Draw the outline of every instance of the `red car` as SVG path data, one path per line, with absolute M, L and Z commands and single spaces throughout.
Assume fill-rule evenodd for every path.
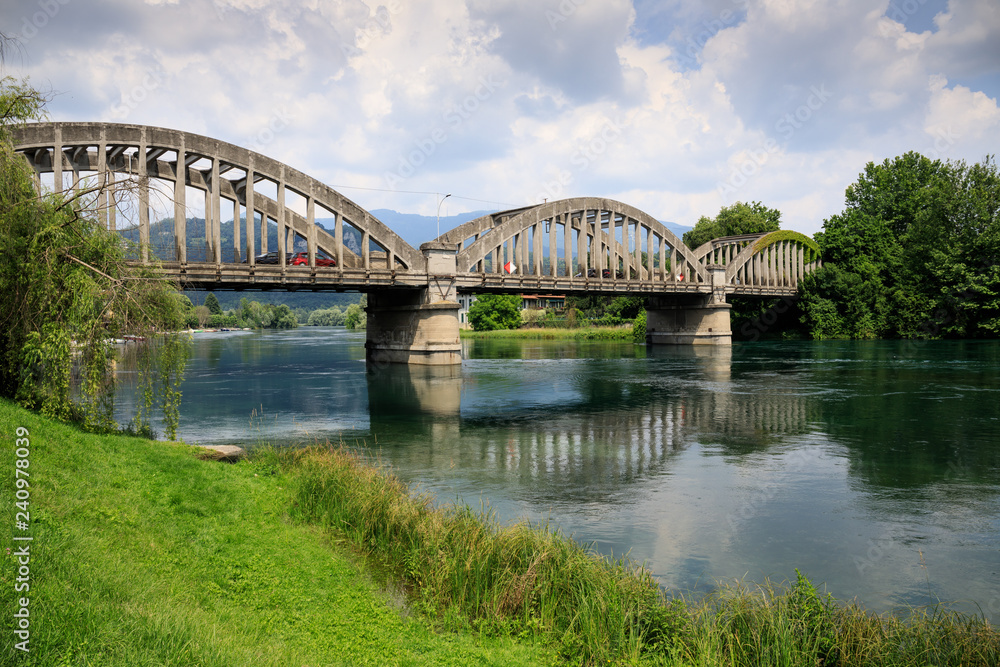
M 296 254 L 289 260 L 289 264 L 295 266 L 308 265 L 308 252 L 301 252 Z M 318 267 L 336 267 L 336 260 L 331 258 L 323 257 L 317 255 L 315 259 L 315 265 Z

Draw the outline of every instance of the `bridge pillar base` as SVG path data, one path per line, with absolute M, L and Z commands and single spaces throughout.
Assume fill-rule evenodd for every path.
M 715 302 L 712 297 L 707 296 L 687 303 L 669 300 L 663 297 L 651 298 L 647 304 L 647 324 L 646 343 L 653 345 L 694 345 L 731 346 L 732 340 L 730 317 L 731 304 Z
M 459 333 L 459 305 L 455 288 L 455 274 L 457 250 L 455 244 L 425 243 L 420 247 L 427 261 L 429 284 L 427 288 L 388 290 L 369 293 L 367 309 L 366 358 L 369 364 L 404 364 L 430 366 L 460 365 L 462 361 Z

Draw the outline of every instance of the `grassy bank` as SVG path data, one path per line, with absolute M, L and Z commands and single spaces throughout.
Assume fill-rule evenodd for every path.
M 506 330 L 483 331 L 461 330 L 461 338 L 474 339 L 524 339 L 547 340 L 611 340 L 632 341 L 632 327 L 592 327 L 570 328 L 533 328 Z
M 0 650 L 5 665 L 517 665 L 572 664 L 860 666 L 1000 665 L 1000 636 L 991 626 L 971 617 L 931 609 L 901 618 L 874 614 L 820 595 L 803 576 L 790 585 L 725 586 L 701 603 L 665 600 L 646 572 L 627 562 L 608 562 L 554 531 L 523 524 L 503 526 L 464 507 L 436 508 L 385 471 L 341 447 L 262 452 L 249 462 L 229 465 L 200 461 L 189 447 L 125 437 L 88 435 L 0 402 L 0 430 L 5 442 L 2 481 L 5 494 L 14 492 L 14 428 L 30 431 L 30 515 L 31 557 L 31 653 L 13 653 L 16 561 L 0 544 L 0 585 L 5 630 Z M 17 508 L 5 502 L 2 520 L 13 527 Z
M 726 586 L 696 605 L 663 598 L 647 572 L 627 562 L 608 562 L 559 534 L 523 524 L 504 527 L 463 507 L 433 508 L 427 498 L 412 495 L 397 479 L 344 449 L 310 449 L 296 452 L 286 464 L 298 471 L 297 507 L 305 520 L 318 523 L 346 539 L 396 579 L 404 582 L 422 612 L 456 627 L 472 627 L 488 634 L 536 636 L 557 644 L 563 657 L 582 664 L 718 665 L 857 666 L 980 665 L 984 667 L 1000 664 L 1000 635 L 990 625 L 978 619 L 938 609 L 914 612 L 905 618 L 873 614 L 822 595 L 801 574 L 792 585 Z
M 8 537 L 0 548 L 0 611 L 3 615 L 0 665 L 219 665 L 410 665 L 551 664 L 554 652 L 503 638 L 437 633 L 426 619 L 409 615 L 401 597 L 374 583 L 347 547 L 335 545 L 321 529 L 289 520 L 295 482 L 289 474 L 263 461 L 229 465 L 199 461 L 188 447 L 118 436 L 93 436 L 42 418 L 0 401 L 0 432 L 3 438 L 2 490 L 6 499 L 14 497 L 14 430 L 21 426 L 30 432 L 30 528 L 18 535 L 31 535 L 30 592 L 14 593 L 17 563 L 7 549 L 20 547 Z M 30 598 L 30 653 L 15 652 L 12 628 L 17 597 Z M 5 500 L 1 516 L 5 526 L 14 526 L 16 508 Z

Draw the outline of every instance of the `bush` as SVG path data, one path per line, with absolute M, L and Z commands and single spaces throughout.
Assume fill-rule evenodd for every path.
M 344 319 L 344 326 L 349 329 L 364 328 L 366 327 L 366 314 L 362 307 L 358 304 L 352 304 L 347 307 Z
M 474 331 L 488 331 L 502 329 L 517 329 L 521 324 L 521 298 L 516 295 L 499 295 L 487 294 L 477 296 L 476 300 L 471 306 L 469 312 L 469 321 Z
M 346 317 L 346 314 L 336 307 L 326 309 L 318 309 L 310 313 L 307 322 L 307 326 L 344 326 Z
M 638 314 L 633 322 L 633 327 L 632 331 L 633 341 L 638 344 L 645 344 L 646 340 L 646 327 L 647 315 L 645 309 Z

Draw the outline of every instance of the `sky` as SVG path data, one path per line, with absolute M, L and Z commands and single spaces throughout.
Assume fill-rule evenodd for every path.
M 933 158 L 978 162 L 1000 149 L 1000 0 L 387 0 L 382 4 L 357 0 L 7 0 L 0 11 L 0 30 L 20 43 L 6 54 L 4 71 L 50 93 L 50 120 L 123 122 L 159 126 L 202 134 L 259 151 L 329 184 L 365 208 L 434 215 L 443 195 L 442 216 L 471 210 L 504 209 L 568 197 L 597 196 L 621 200 L 660 219 L 689 226 L 737 201 L 759 201 L 782 212 L 782 227 L 812 235 L 844 207 L 844 191 L 872 160 L 877 163 L 912 150 Z

